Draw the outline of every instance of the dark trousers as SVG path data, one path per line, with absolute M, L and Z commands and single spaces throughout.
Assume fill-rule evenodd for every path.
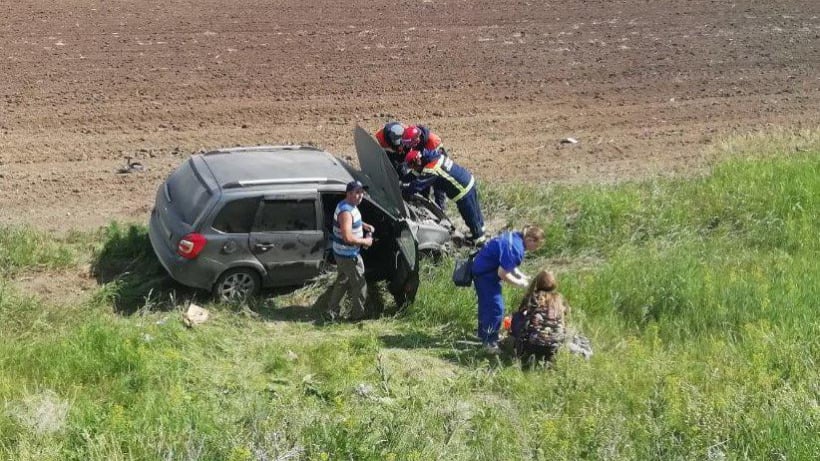
M 334 283 L 330 288 L 329 309 L 332 312 L 338 313 L 340 317 L 355 320 L 363 318 L 365 314 L 365 306 L 367 291 L 364 266 L 361 256 L 357 256 L 354 258 L 345 258 L 337 256 L 337 276 Z M 342 312 L 340 304 L 345 294 L 350 296 L 351 305 L 349 312 Z
M 516 341 L 516 353 L 523 363 L 532 360 L 536 362 L 553 360 L 553 358 L 560 348 L 561 343 L 559 342 L 544 344 L 535 344 L 531 343 L 524 338 L 522 338 Z
M 471 234 L 471 238 L 476 239 L 484 235 L 484 219 L 480 207 L 478 197 L 477 188 L 475 185 L 467 194 L 456 202 L 457 208 L 462 218 L 470 230 Z

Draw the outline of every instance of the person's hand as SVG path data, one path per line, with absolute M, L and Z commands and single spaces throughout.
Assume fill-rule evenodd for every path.
M 375 227 L 369 224 L 363 224 L 363 228 L 365 232 L 374 233 L 375 231 Z
M 362 246 L 366 249 L 373 245 L 373 238 L 370 236 L 368 236 L 363 239 L 363 242 Z

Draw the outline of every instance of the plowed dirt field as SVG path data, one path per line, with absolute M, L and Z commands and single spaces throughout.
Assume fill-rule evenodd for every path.
M 569 0 L 565 1 L 463 0 L 364 1 L 224 0 L 136 1 L 26 0 L 5 2 L 0 10 L 0 225 L 25 222 L 49 230 L 92 229 L 113 219 L 146 222 L 158 183 L 191 152 L 219 147 L 256 144 L 311 143 L 343 156 L 353 155 L 352 129 L 357 123 L 373 131 L 390 118 L 427 124 L 443 138 L 453 157 L 483 180 L 559 181 L 564 182 L 610 181 L 696 172 L 705 166 L 704 150 L 723 135 L 776 128 L 816 128 L 820 119 L 820 2 L 816 0 L 748 1 L 694 0 Z M 130 156 L 147 170 L 130 174 L 116 173 Z M 576 145 L 561 145 L 566 136 L 580 140 Z

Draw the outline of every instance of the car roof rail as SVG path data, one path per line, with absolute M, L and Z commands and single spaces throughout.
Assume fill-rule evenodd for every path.
M 223 189 L 227 189 L 248 187 L 268 185 L 291 184 L 319 183 L 324 184 L 346 184 L 346 182 L 339 179 L 323 177 L 305 177 L 303 178 L 286 178 L 268 179 L 246 180 L 233 181 L 222 185 Z
M 221 148 L 203 153 L 202 155 L 206 155 L 221 154 L 243 152 L 265 151 L 278 150 L 298 150 L 321 151 L 323 150 L 315 146 L 303 145 L 262 145 L 258 146 L 250 146 L 227 148 Z

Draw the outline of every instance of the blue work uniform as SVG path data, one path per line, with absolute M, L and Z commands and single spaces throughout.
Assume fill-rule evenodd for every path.
M 478 300 L 478 336 L 484 344 L 491 344 L 497 342 L 504 314 L 504 302 L 502 294 L 502 282 L 498 274 L 498 269 L 501 268 L 508 272 L 512 272 L 523 262 L 525 249 L 523 233 L 518 232 L 506 232 L 488 241 L 474 258 L 473 267 L 474 285 Z
M 484 235 L 484 222 L 478 199 L 476 182 L 472 174 L 466 169 L 457 164 L 447 156 L 432 150 L 426 149 L 421 152 L 421 157 L 423 168 L 418 177 L 405 186 L 405 192 L 416 193 L 432 186 L 435 191 L 442 191 L 450 199 L 456 202 L 459 213 L 471 232 L 471 238 L 478 239 Z

